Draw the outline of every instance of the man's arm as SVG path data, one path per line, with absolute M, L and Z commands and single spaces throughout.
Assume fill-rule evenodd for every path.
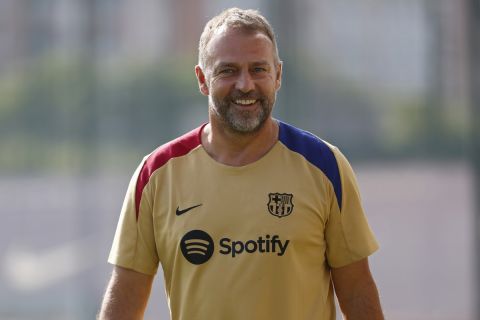
M 368 258 L 359 261 L 343 267 L 337 268 L 332 268 L 331 273 L 336 295 L 345 320 L 384 320 L 383 313 L 382 313 L 378 291 L 370 271 L 368 262 Z
M 101 320 L 111 320 L 109 319 L 122 320 L 143 319 L 143 317 L 149 297 L 154 277 L 131 270 L 115 266 L 105 294 L 98 319 Z

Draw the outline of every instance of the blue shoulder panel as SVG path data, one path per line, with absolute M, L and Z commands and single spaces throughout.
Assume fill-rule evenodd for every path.
M 279 140 L 289 149 L 302 155 L 305 159 L 318 168 L 325 174 L 332 184 L 335 192 L 338 205 L 341 211 L 342 197 L 342 189 L 340 175 L 338 165 L 335 156 L 329 146 L 322 140 L 310 133 L 279 121 Z

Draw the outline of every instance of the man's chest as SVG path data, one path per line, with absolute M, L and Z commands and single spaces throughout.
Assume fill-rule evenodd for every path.
M 321 178 L 312 177 L 308 172 L 302 175 L 298 172 L 291 174 L 277 170 L 272 171 L 224 175 L 213 172 L 197 173 L 194 179 L 184 179 L 180 176 L 164 177 L 163 188 L 156 188 L 153 197 L 153 213 L 157 244 L 160 257 L 166 259 L 178 257 L 181 252 L 188 261 L 189 252 L 193 252 L 193 261 L 197 257 L 199 262 L 203 261 L 205 255 L 234 258 L 245 256 L 271 256 L 282 257 L 296 250 L 317 250 L 324 247 L 324 229 L 327 222 L 331 193 Z

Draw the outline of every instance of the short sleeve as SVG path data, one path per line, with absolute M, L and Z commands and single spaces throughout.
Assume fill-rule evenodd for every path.
M 352 168 L 343 154 L 337 148 L 331 147 L 337 162 L 340 175 L 342 199 L 340 206 L 335 199 L 334 190 L 332 193 L 330 209 L 330 214 L 326 226 L 325 234 L 327 245 L 327 259 L 330 266 L 335 268 L 345 266 L 369 256 L 379 248 L 378 244 L 370 227 L 363 209 L 355 175 Z
M 144 159 L 131 178 L 123 204 L 120 215 L 112 247 L 109 256 L 108 261 L 112 264 L 146 274 L 151 275 L 156 274 L 158 268 L 159 260 L 156 248 L 153 225 L 153 219 L 152 208 L 148 188 L 143 188 L 139 207 L 137 212 L 135 201 L 135 195 L 139 176 L 145 161 Z

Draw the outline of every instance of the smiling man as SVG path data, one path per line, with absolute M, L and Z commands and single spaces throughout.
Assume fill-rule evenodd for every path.
M 346 159 L 338 149 L 313 135 L 273 118 L 271 114 L 281 82 L 282 68 L 273 31 L 267 20 L 256 11 L 233 8 L 223 12 L 208 22 L 200 38 L 199 63 L 195 68 L 200 92 L 208 98 L 209 122 L 160 147 L 144 158 L 131 180 L 124 203 L 109 259 L 114 268 L 99 317 L 103 319 L 142 319 L 154 277 L 161 263 L 172 320 L 233 320 L 237 319 L 262 320 L 335 320 L 335 293 L 345 319 L 383 319 L 377 289 L 369 269 L 368 258 L 378 247 L 362 208 L 354 174 Z
M 232 28 L 228 29 L 222 28 L 214 36 L 206 49 L 209 53 L 209 63 L 205 64 L 203 72 L 201 65 L 196 67 L 196 73 L 201 85 L 201 92 L 209 98 L 209 105 L 212 118 L 224 127 L 239 133 L 249 133 L 260 130 L 270 116 L 275 99 L 276 93 L 280 86 L 281 72 L 281 64 L 272 53 L 274 52 L 273 44 L 265 34 L 258 32 Z

